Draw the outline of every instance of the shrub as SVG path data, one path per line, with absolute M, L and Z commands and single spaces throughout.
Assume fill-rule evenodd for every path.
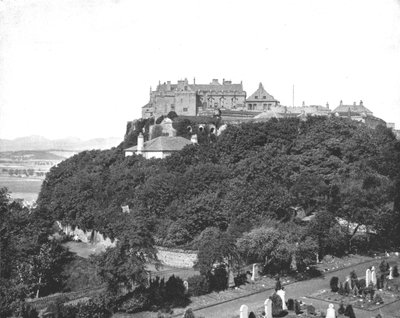
M 217 267 L 213 270 L 213 271 L 209 276 L 210 290 L 217 291 L 225 290 L 227 287 L 228 279 L 228 275 L 226 270 L 225 265 L 221 265 Z
M 187 281 L 189 286 L 189 294 L 193 296 L 200 296 L 208 293 L 210 288 L 208 279 L 205 276 L 201 275 L 193 275 L 195 276 L 188 277 Z
M 356 318 L 356 317 L 354 313 L 354 309 L 353 311 L 352 305 L 349 304 L 349 306 L 348 304 L 345 310 L 344 315 L 349 317 L 350 318 Z
M 350 285 L 348 281 L 346 281 L 344 285 L 344 291 L 346 295 L 349 295 L 351 292 Z
M 293 311 L 295 309 L 294 306 L 294 300 L 290 298 L 289 300 L 288 298 L 288 306 L 287 304 L 288 310 Z
M 383 304 L 384 302 L 380 294 L 376 293 L 376 294 L 373 301 L 375 304 Z
M 330 283 L 330 287 L 332 292 L 338 292 L 339 290 L 339 289 L 338 285 L 339 281 L 338 277 L 335 276 L 331 278 Z
M 340 282 L 338 292 L 340 295 L 344 295 L 345 293 L 345 292 L 342 282 Z
M 358 286 L 358 278 L 356 273 L 354 269 L 353 271 L 350 272 L 351 286 L 352 290 L 354 287 L 355 286 L 359 287 Z
M 343 315 L 345 312 L 344 304 L 342 303 L 340 303 L 340 308 L 339 306 L 338 313 L 341 315 Z
M 358 287 L 360 291 L 363 291 L 366 287 L 366 280 L 364 279 L 360 279 L 358 282 Z
M 282 300 L 280 296 L 275 293 L 273 295 L 269 297 L 271 299 L 272 303 L 272 316 L 280 316 L 283 310 L 282 309 Z
M 185 304 L 187 299 L 185 293 L 185 288 L 182 279 L 173 275 L 168 279 L 168 280 L 165 285 L 165 297 L 166 299 L 171 305 L 176 306 L 180 306 Z
M 246 273 L 241 273 L 243 274 L 239 274 L 234 278 L 235 286 L 240 286 L 246 284 L 247 280 L 247 276 Z
M 298 315 L 302 313 L 300 308 L 300 304 L 296 299 L 295 301 L 295 305 L 294 303 L 295 307 L 294 305 L 295 310 L 295 314 Z
M 134 313 L 139 312 L 145 310 L 149 308 L 151 302 L 149 300 L 148 295 L 144 293 L 140 293 L 135 291 L 128 296 L 124 297 L 126 299 L 122 301 L 118 309 L 121 311 L 129 313 Z

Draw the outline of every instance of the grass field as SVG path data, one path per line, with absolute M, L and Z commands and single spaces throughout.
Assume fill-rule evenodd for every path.
M 38 179 L 22 178 L 4 176 L 0 176 L 0 187 L 4 187 L 8 188 L 12 198 L 19 198 L 24 199 L 30 201 L 35 200 L 40 191 L 43 180 Z

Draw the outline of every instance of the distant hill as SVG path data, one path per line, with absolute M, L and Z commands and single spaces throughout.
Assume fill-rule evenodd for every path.
M 73 137 L 61 139 L 51 140 L 41 136 L 27 136 L 10 140 L 4 139 L 0 139 L 0 151 L 9 151 L 32 150 L 64 150 L 77 151 L 97 149 L 109 149 L 118 145 L 122 140 L 122 138 L 113 137 L 107 138 L 99 138 L 87 140 L 83 140 Z

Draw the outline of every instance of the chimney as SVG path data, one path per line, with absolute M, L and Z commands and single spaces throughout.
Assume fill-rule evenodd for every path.
M 360 100 L 360 106 L 363 106 L 363 102 L 364 101 Z
M 193 84 L 196 84 L 196 80 L 194 76 L 193 80 Z
M 340 106 L 344 105 L 343 104 L 342 99 L 340 102 Z
M 327 101 L 326 106 L 329 110 L 329 103 Z
M 137 149 L 136 153 L 137 155 L 141 155 L 143 153 L 144 145 L 144 138 L 142 133 L 140 133 L 138 137 L 137 144 Z
M 305 101 L 302 102 L 302 107 L 305 107 Z
M 198 141 L 197 134 L 194 134 L 191 136 L 191 140 L 192 144 L 198 144 Z
M 353 106 L 356 106 L 356 102 L 353 102 Z

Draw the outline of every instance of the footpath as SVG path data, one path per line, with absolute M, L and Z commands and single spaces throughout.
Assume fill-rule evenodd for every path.
M 275 280 L 267 277 L 263 277 L 254 284 L 247 284 L 239 288 L 205 295 L 191 298 L 191 304 L 185 308 L 174 308 L 174 313 L 171 317 L 182 317 L 184 311 L 188 308 L 192 308 L 196 316 L 210 318 L 214 317 L 227 318 L 238 317 L 240 306 L 244 304 L 248 306 L 250 311 L 260 311 L 266 299 L 274 293 Z M 379 264 L 383 258 L 376 258 L 356 256 L 352 256 L 347 258 L 334 260 L 330 263 L 319 264 L 318 269 L 323 273 L 322 277 L 301 281 L 295 281 L 283 278 L 281 279 L 286 291 L 286 299 L 292 298 L 300 300 L 308 305 L 312 305 L 318 310 L 325 312 L 329 304 L 327 301 L 312 299 L 306 297 L 316 291 L 329 288 L 329 281 L 332 276 L 338 276 L 340 281 L 344 281 L 351 271 L 354 269 L 359 277 L 364 277 L 366 268 L 370 266 Z M 368 311 L 355 308 L 356 316 L 364 318 L 375 317 L 379 312 L 386 317 L 400 317 L 400 302 L 396 302 L 375 311 Z M 143 312 L 134 314 L 127 314 L 119 313 L 114 315 L 115 318 L 156 318 L 158 313 L 150 312 Z M 397 257 L 390 257 L 388 261 L 398 262 L 400 259 Z

